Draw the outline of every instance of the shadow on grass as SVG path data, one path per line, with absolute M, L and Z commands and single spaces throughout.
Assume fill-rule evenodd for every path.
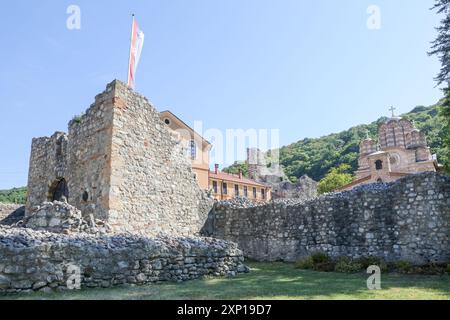
M 164 283 L 133 287 L 129 286 L 104 289 L 88 289 L 84 290 L 49 294 L 35 293 L 27 295 L 10 296 L 5 298 L 18 299 L 168 299 L 180 299 L 184 300 L 193 299 L 219 299 L 223 300 L 232 299 L 450 299 L 450 276 L 430 276 L 396 275 L 390 274 L 382 275 L 382 290 L 368 290 L 366 284 L 368 275 L 360 273 L 356 274 L 327 273 L 299 270 L 294 268 L 293 264 L 281 263 L 260 263 L 250 262 L 251 272 L 232 278 L 207 278 L 179 283 Z

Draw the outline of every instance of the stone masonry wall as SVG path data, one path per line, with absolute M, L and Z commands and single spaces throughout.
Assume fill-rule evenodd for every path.
M 111 164 L 112 168 L 111 177 L 109 224 L 120 231 L 129 231 L 137 233 L 149 233 L 153 235 L 163 232 L 174 234 L 188 235 L 198 233 L 207 217 L 209 211 L 212 207 L 213 201 L 199 187 L 193 173 L 190 162 L 180 142 L 171 135 L 168 128 L 161 120 L 157 111 L 146 98 L 129 89 L 125 84 L 115 81 L 114 86 L 115 97 L 112 141 Z
M 122 235 L 99 237 L 83 234 L 71 235 L 56 234 L 28 229 L 0 226 L 0 293 L 32 291 L 32 290 L 49 291 L 53 289 L 70 289 L 72 284 L 76 285 L 76 274 L 79 274 L 81 288 L 106 287 L 122 284 L 144 284 L 162 281 L 182 281 L 197 278 L 206 275 L 222 276 L 224 275 L 233 276 L 241 272 L 247 272 L 248 268 L 244 265 L 242 253 L 234 243 L 208 238 L 165 237 L 153 239 L 138 236 Z
M 114 86 L 108 85 L 105 91 L 95 97 L 95 101 L 85 113 L 81 117 L 77 122 L 73 120 L 69 122 L 68 156 L 68 177 L 69 197 L 68 202 L 82 211 L 83 215 L 87 216 L 92 214 L 99 219 L 107 220 L 110 206 L 109 200 L 110 192 L 111 160 L 111 142 L 112 138 Z
M 259 260 L 279 260 L 294 261 L 317 251 L 325 251 L 333 257 L 344 256 L 358 257 L 363 256 L 375 256 L 382 257 L 389 261 L 406 260 L 416 264 L 431 262 L 450 262 L 450 177 L 432 173 L 423 173 L 406 177 L 394 183 L 362 186 L 351 191 L 323 196 L 314 200 L 296 204 L 275 203 L 247 208 L 218 204 L 210 216 L 208 222 L 212 236 L 237 242 L 244 255 Z
M 39 205 L 43 202 L 51 200 L 49 192 L 52 186 L 60 179 L 66 177 L 68 173 L 67 166 L 67 135 L 62 132 L 57 132 L 50 137 L 34 138 L 32 141 L 28 180 L 28 191 L 27 206 L 28 212 L 34 206 Z

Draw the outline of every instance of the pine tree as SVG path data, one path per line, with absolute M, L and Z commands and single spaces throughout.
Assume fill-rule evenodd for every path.
M 432 9 L 436 10 L 438 14 L 443 14 L 444 16 L 439 27 L 436 28 L 438 35 L 436 39 L 432 43 L 431 51 L 428 54 L 438 56 L 441 64 L 441 69 L 435 80 L 437 81 L 438 85 L 445 85 L 443 90 L 445 96 L 442 102 L 440 113 L 445 123 L 445 126 L 443 130 L 443 139 L 446 146 L 447 154 L 450 155 L 450 0 L 436 0 L 434 7 Z M 447 166 L 446 170 L 450 172 L 450 166 Z

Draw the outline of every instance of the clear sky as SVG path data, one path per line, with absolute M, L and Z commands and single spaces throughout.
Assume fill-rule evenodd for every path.
M 135 13 L 139 24 L 146 36 L 136 81 L 136 90 L 148 97 L 159 110 L 169 109 L 189 124 L 201 119 L 205 128 L 279 129 L 281 144 L 285 145 L 305 137 L 316 137 L 345 129 L 351 126 L 372 121 L 388 113 L 388 106 L 393 105 L 401 112 L 406 112 L 418 105 L 431 105 L 442 96 L 432 80 L 439 70 L 438 60 L 425 54 L 436 34 L 434 28 L 439 24 L 439 17 L 429 10 L 433 0 L 201 0 L 57 1 L 51 0 L 29 1 L 1 1 L 0 38 L 2 43 L 0 81 L 0 189 L 26 185 L 31 138 L 50 135 L 55 131 L 66 131 L 68 121 L 85 110 L 110 81 L 116 78 L 126 80 L 131 22 L 131 13 Z M 81 30 L 70 30 L 66 27 L 67 7 L 73 3 L 81 8 Z M 380 29 L 374 30 L 367 27 L 369 5 L 378 5 L 381 14 Z

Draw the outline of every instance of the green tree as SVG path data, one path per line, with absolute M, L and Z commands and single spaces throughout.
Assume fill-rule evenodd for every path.
M 438 35 L 436 39 L 432 43 L 431 52 L 428 54 L 438 56 L 439 60 L 441 64 L 441 68 L 435 80 L 437 81 L 438 85 L 445 85 L 444 90 L 443 88 L 445 98 L 443 100 L 440 107 L 440 114 L 444 122 L 444 127 L 442 131 L 444 150 L 443 152 L 445 157 L 450 157 L 450 0 L 436 0 L 435 6 L 433 7 L 438 13 L 444 15 L 440 26 L 436 28 Z M 444 163 L 446 169 L 450 172 L 450 163 Z
M 333 191 L 353 181 L 353 175 L 347 172 L 352 168 L 347 164 L 342 164 L 336 168 L 332 168 L 326 176 L 319 182 L 318 187 L 318 192 L 321 194 Z
M 246 162 L 240 162 L 236 161 L 234 164 L 228 167 L 223 169 L 224 172 L 232 174 L 238 174 L 240 169 L 243 175 L 243 176 L 248 177 L 248 166 Z
M 15 188 L 8 190 L 0 190 L 0 203 L 10 203 L 25 204 L 26 200 L 27 191 L 26 187 L 23 187 L 19 188 Z

